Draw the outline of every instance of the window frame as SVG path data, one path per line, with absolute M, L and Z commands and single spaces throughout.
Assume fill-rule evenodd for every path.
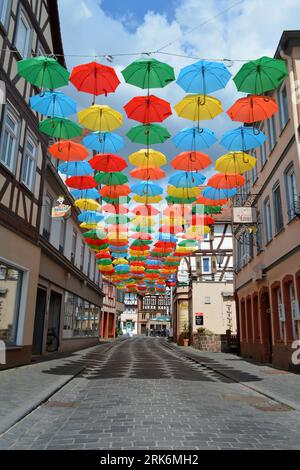
M 53 205 L 54 199 L 50 193 L 47 193 L 45 196 L 44 212 L 43 219 L 42 235 L 49 241 L 50 240 L 52 225 L 52 220 L 51 213 Z M 46 213 L 48 218 L 49 224 L 49 231 L 45 226 L 45 217 Z M 49 215 L 47 211 L 48 209 L 48 198 L 50 202 L 50 213 Z
M 276 145 L 277 141 L 276 124 L 276 120 L 275 115 L 273 115 L 267 120 L 269 143 L 269 147 L 270 153 L 271 153 Z
M 6 103 L 2 124 L 1 136 L 0 161 L 3 166 L 13 174 L 15 175 L 16 171 L 18 156 L 20 141 L 20 136 L 21 120 L 18 114 L 17 114 L 9 103 Z M 6 129 L 8 133 L 12 136 L 13 135 L 14 142 L 14 146 L 11 157 L 12 165 L 9 165 L 1 158 L 4 154 L 4 136 Z M 16 127 L 16 132 L 13 134 L 11 131 L 10 125 L 7 129 L 7 116 L 15 123 Z
M 18 16 L 16 24 L 15 35 L 14 45 L 19 54 L 22 58 L 23 59 L 29 58 L 32 47 L 33 28 L 29 18 L 25 11 L 23 7 L 21 6 L 19 10 Z M 20 25 L 20 21 L 24 21 L 23 22 L 27 28 L 28 27 L 29 32 L 29 36 L 28 36 L 26 48 L 25 47 L 25 43 L 22 50 L 19 49 L 17 44 Z
M 31 132 L 27 131 L 25 136 L 24 143 L 22 162 L 21 171 L 21 176 L 20 180 L 26 187 L 28 189 L 32 192 L 34 191 L 35 182 L 36 178 L 36 172 L 38 152 L 38 145 L 36 140 Z M 29 175 L 30 178 L 28 183 L 26 180 L 28 170 L 28 165 L 29 161 L 33 162 L 33 165 L 31 169 L 31 175 Z M 34 154 L 29 151 L 27 154 L 27 145 L 28 141 L 34 148 Z M 27 165 L 27 169 L 25 169 L 25 165 Z M 26 171 L 26 175 L 23 174 Z M 26 159 L 27 156 L 27 161 Z
M 2 8 L 0 14 L 0 23 L 3 28 L 4 28 L 5 32 L 7 32 L 9 28 L 9 22 L 12 4 L 12 0 L 3 0 L 3 3 Z
M 207 256 L 202 256 L 201 259 L 201 268 L 202 274 L 211 274 L 212 270 L 212 268 L 211 257 Z M 204 269 L 204 260 L 208 260 L 208 270 Z
M 271 204 L 269 196 L 264 200 L 263 205 L 263 211 L 265 227 L 265 233 L 266 243 L 268 243 L 273 239 L 272 220 Z M 267 209 L 268 207 L 268 211 L 267 213 Z M 268 228 L 269 226 L 269 230 L 268 232 Z
M 279 110 L 280 131 L 282 132 L 289 120 L 289 115 L 288 98 L 286 84 L 287 83 L 283 82 L 277 93 L 278 98 Z M 286 102 L 286 106 L 284 106 L 283 93 L 282 93 L 285 88 L 285 93 L 286 99 L 285 104 Z
M 75 265 L 76 256 L 77 242 L 77 231 L 74 229 L 73 228 L 72 237 L 71 246 L 71 250 L 70 259 L 72 263 L 73 264 Z
M 277 181 L 273 187 L 272 190 L 273 207 L 274 221 L 275 234 L 279 233 L 282 229 L 284 226 L 282 203 L 281 190 L 279 181 Z
M 297 180 L 295 172 L 295 167 L 293 162 L 291 162 L 286 168 L 284 172 L 284 176 L 286 195 L 288 210 L 287 212 L 289 221 L 293 219 L 294 218 L 296 214 L 295 207 L 295 203 L 299 203 L 299 195 L 297 185 Z M 293 174 L 294 183 L 292 185 L 291 182 L 291 174 Z M 294 201 L 291 201 L 291 197 L 293 197 Z M 294 188 L 296 191 L 296 193 L 293 192 Z

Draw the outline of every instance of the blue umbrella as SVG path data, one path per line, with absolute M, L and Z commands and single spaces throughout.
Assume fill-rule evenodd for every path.
M 139 195 L 140 196 L 144 196 L 146 195 L 151 196 L 155 196 L 159 195 L 163 193 L 163 189 L 158 185 L 154 183 L 147 181 L 143 181 L 137 184 L 136 184 L 131 187 L 132 192 Z
M 130 269 L 129 265 L 118 265 L 115 267 L 115 271 L 118 273 L 123 273 L 121 274 L 128 273 L 130 272 Z
M 242 126 L 235 129 L 225 132 L 221 139 L 220 144 L 230 151 L 235 151 L 242 150 L 246 151 L 263 145 L 266 139 L 266 135 L 262 132 L 252 127 L 246 127 Z
M 116 252 L 119 252 L 124 250 L 128 250 L 129 246 L 127 245 L 123 246 L 119 246 L 109 245 L 109 249 Z
M 111 256 L 114 258 L 118 258 L 120 257 L 120 253 L 117 253 L 111 252 Z M 124 253 L 122 253 L 121 256 L 123 258 L 127 258 L 128 256 L 128 254 Z
M 94 188 L 90 189 L 80 190 L 76 189 L 71 191 L 71 193 L 75 200 L 76 199 L 99 199 L 100 197 L 100 195 L 98 191 Z
M 60 165 L 59 164 L 58 170 L 60 173 L 65 174 L 69 176 L 87 176 L 92 174 L 94 170 L 92 168 L 90 164 L 86 161 L 73 161 L 69 162 L 65 162 Z
M 63 93 L 59 91 L 47 91 L 40 95 L 40 94 L 30 97 L 30 105 L 32 109 L 39 113 L 49 117 L 58 117 L 62 118 L 77 113 L 77 107 L 76 102 Z
M 198 186 L 203 184 L 206 179 L 204 175 L 200 173 L 183 171 L 178 171 L 169 178 L 169 184 L 170 184 L 179 188 L 189 188 Z
M 108 132 L 93 132 L 85 137 L 82 142 L 84 146 L 100 153 L 115 153 L 124 147 L 125 143 L 123 138 L 116 133 Z
M 223 189 L 210 187 L 206 187 L 202 192 L 202 196 L 206 198 L 214 200 L 227 199 L 236 195 L 237 194 L 237 190 L 235 188 L 231 189 Z
M 178 239 L 174 235 L 170 234 L 167 237 L 160 233 L 158 237 L 159 242 L 160 241 L 167 242 L 174 242 L 176 243 Z
M 146 262 L 147 265 L 151 265 L 162 266 L 163 264 L 163 262 L 159 260 L 150 259 L 149 258 Z
M 182 130 L 172 138 L 173 144 L 178 148 L 185 150 L 193 150 L 198 151 L 202 149 L 208 148 L 215 143 L 217 139 L 213 131 L 207 128 L 200 128 L 195 127 L 191 128 L 186 128 Z
M 225 87 L 230 79 L 231 78 L 231 74 L 223 63 L 215 62 L 210 62 L 202 60 L 183 68 L 180 72 L 176 82 L 186 93 L 193 93 L 208 94 Z
M 80 222 L 93 223 L 97 223 L 103 220 L 104 216 L 101 214 L 95 211 L 84 211 L 86 212 L 82 212 L 78 217 L 78 219 Z

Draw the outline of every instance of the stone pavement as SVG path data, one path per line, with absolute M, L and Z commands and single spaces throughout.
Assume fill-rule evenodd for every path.
M 101 346 L 94 348 L 85 359 L 85 368 L 52 396 L 6 432 L 0 436 L 0 449 L 157 449 L 169 450 L 204 449 L 300 449 L 300 413 L 257 392 L 238 382 L 232 377 L 221 375 L 211 367 L 212 359 L 205 357 L 206 362 L 210 362 L 209 368 L 186 357 L 194 353 L 190 348 L 188 353 L 181 348 L 173 350 L 164 339 L 137 337 L 114 343 L 105 352 Z M 230 373 L 239 367 L 244 384 L 262 384 L 264 380 L 256 365 L 250 370 L 244 370 L 245 361 L 240 361 L 239 366 L 226 365 Z M 69 364 L 44 363 L 44 374 L 56 377 L 61 376 Z M 281 380 L 286 381 L 286 375 L 281 375 Z M 0 382 L 0 394 L 3 389 Z

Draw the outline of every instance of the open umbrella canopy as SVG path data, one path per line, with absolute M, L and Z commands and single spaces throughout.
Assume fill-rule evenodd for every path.
M 197 201 L 196 199 L 197 205 L 214 206 L 224 205 L 228 203 L 228 199 L 223 199 L 216 201 L 216 200 L 205 197 L 204 197 L 202 193 L 197 199 Z
M 223 88 L 226 86 L 231 77 L 231 74 L 223 63 L 201 60 L 183 68 L 180 72 L 176 82 L 186 93 L 200 93 L 205 95 Z
M 105 154 L 99 154 L 90 159 L 89 162 L 93 169 L 99 171 L 108 173 L 113 172 L 119 172 L 124 170 L 128 166 L 124 158 L 120 157 L 120 156 L 109 153 Z
M 130 211 L 126 207 L 121 205 L 105 204 L 106 205 L 102 206 L 102 211 L 107 213 L 116 214 L 126 214 Z
M 253 149 L 259 147 L 265 143 L 266 137 L 264 133 L 258 129 L 251 127 L 247 127 L 241 126 L 237 128 L 226 132 L 225 132 L 221 139 L 220 144 L 230 151 L 248 150 Z
M 98 191 L 94 188 L 90 189 L 88 189 L 82 190 L 76 189 L 71 191 L 71 195 L 75 198 L 73 199 L 99 199 L 100 196 Z
M 104 217 L 101 213 L 94 211 L 84 211 L 86 212 L 82 212 L 78 217 L 78 220 L 81 222 L 93 223 L 97 223 L 102 221 Z
M 202 192 L 202 196 L 209 199 L 216 200 L 228 200 L 228 198 L 235 196 L 237 192 L 235 188 L 231 189 L 223 189 L 211 187 L 206 187 Z
M 154 144 L 163 143 L 171 136 L 166 128 L 158 124 L 144 124 L 142 125 L 138 125 L 133 127 L 126 135 L 132 142 L 137 143 L 144 145 L 150 145 Z
M 150 149 L 141 149 L 138 151 L 133 153 L 128 157 L 131 164 L 137 166 L 141 168 L 159 168 L 167 163 L 167 159 L 165 155 L 160 152 L 156 150 Z
M 187 188 L 202 185 L 206 179 L 206 177 L 200 173 L 183 171 L 179 171 L 172 175 L 169 179 L 169 184 L 170 184 L 179 188 L 183 188 L 185 187 Z
M 146 233 L 143 233 L 140 232 L 136 233 L 132 233 L 130 234 L 130 238 L 136 240 L 144 240 L 150 242 L 152 242 L 152 238 L 150 234 Z
M 153 206 L 149 205 L 139 205 L 134 208 L 130 211 L 136 215 L 143 216 L 145 217 L 158 215 L 161 212 Z
M 41 114 L 52 118 L 57 117 L 63 118 L 71 115 L 77 113 L 77 106 L 75 101 L 70 98 L 62 92 L 58 91 L 46 91 L 41 94 L 34 95 L 30 99 L 30 105 L 33 110 Z
M 227 189 L 231 189 L 236 187 L 243 186 L 245 183 L 245 177 L 241 175 L 233 173 L 230 173 L 226 174 L 216 174 L 211 177 L 208 181 L 208 185 L 215 188 Z
M 126 82 L 133 85 L 143 89 L 156 88 L 162 88 L 170 83 L 175 80 L 174 70 L 171 66 L 165 63 L 159 61 L 153 58 L 143 58 L 136 60 L 130 64 L 121 72 Z
M 215 218 L 214 220 L 211 216 L 200 214 L 193 214 L 192 217 L 192 224 L 193 226 L 197 226 L 206 225 L 206 226 L 211 225 L 215 223 Z
M 131 177 L 134 178 L 146 180 L 158 180 L 166 176 L 165 172 L 162 169 L 158 168 L 137 168 L 130 171 L 130 173 Z
M 168 204 L 176 204 L 174 205 L 182 204 L 180 205 L 186 204 L 190 204 L 196 201 L 196 197 L 188 197 L 184 198 L 172 196 L 168 195 L 165 199 Z
M 88 157 L 89 153 L 83 145 L 68 140 L 66 141 L 61 141 L 56 143 L 49 147 L 48 152 L 55 158 L 65 161 L 69 162 L 76 161 L 80 161 L 84 160 Z
M 107 186 L 116 185 L 121 185 L 128 182 L 128 177 L 124 174 L 121 172 L 100 172 L 95 175 L 95 180 L 100 184 L 109 185 Z
M 272 97 L 266 96 L 251 95 L 247 97 L 238 99 L 226 112 L 233 121 L 240 121 L 246 123 L 253 123 L 261 121 L 268 119 L 274 115 L 278 110 L 278 106 L 276 102 Z
M 18 62 L 18 74 L 25 78 L 30 83 L 40 88 L 48 88 L 52 90 L 63 86 L 68 85 L 69 77 L 69 72 L 55 59 L 51 57 L 44 57 L 41 56 L 22 60 Z
M 138 203 L 143 204 L 147 204 L 145 205 L 151 204 L 155 204 L 161 202 L 163 198 L 159 195 L 157 196 L 153 196 L 145 195 L 141 196 L 136 194 L 136 195 L 133 196 L 133 200 Z
M 183 187 L 178 187 L 170 185 L 168 185 L 167 189 L 168 195 L 175 197 L 182 198 L 187 198 L 194 197 L 198 195 L 200 191 L 199 187 L 193 187 L 189 188 Z
M 156 184 L 149 181 L 143 181 L 137 184 L 133 185 L 132 185 L 131 189 L 133 193 L 143 196 L 149 195 L 150 196 L 157 196 L 163 193 L 163 191 L 162 187 Z
M 78 189 L 89 189 L 97 187 L 97 184 L 92 176 L 72 176 L 66 180 L 65 183 L 68 187 Z
M 190 213 L 191 209 L 187 207 L 182 207 L 182 205 L 178 205 L 180 204 L 176 205 L 171 205 L 167 207 L 163 210 L 163 215 L 172 217 L 188 215 Z
M 106 217 L 105 222 L 107 224 L 126 224 L 130 221 L 130 217 L 129 217 L 125 214 L 118 214 L 116 215 L 108 215 L 110 216 Z M 111 227 L 110 228 L 111 230 Z
M 262 94 L 268 91 L 277 89 L 288 75 L 287 67 L 284 60 L 271 58 L 265 56 L 255 60 L 249 61 L 243 65 L 233 79 L 238 90 L 244 92 L 254 94 Z
M 192 171 L 196 171 L 204 169 L 212 163 L 210 157 L 206 154 L 201 152 L 193 151 L 186 151 L 188 152 L 183 152 L 177 155 L 171 162 L 172 168 L 179 170 Z
M 218 158 L 215 165 L 215 169 L 225 174 L 231 173 L 235 173 L 239 174 L 244 173 L 251 170 L 255 167 L 256 163 L 256 158 L 241 151 L 231 152 L 222 156 Z
M 59 165 L 58 167 L 58 171 L 63 174 L 70 176 L 87 176 L 92 174 L 93 170 L 89 163 L 86 161 L 78 161 L 74 162 L 65 162 Z
M 105 196 L 101 198 L 104 199 L 102 200 L 110 204 L 118 206 L 120 205 L 129 204 L 129 203 L 131 199 L 129 196 L 121 196 L 114 198 Z
M 140 96 L 132 98 L 124 107 L 126 113 L 128 118 L 133 119 L 139 122 L 147 124 L 155 122 L 161 122 L 163 121 L 172 114 L 170 103 L 164 100 L 153 95 L 148 96 Z
M 117 111 L 110 107 L 106 105 L 92 105 L 92 106 L 79 112 L 78 117 L 79 123 L 84 126 L 88 129 L 95 131 L 111 131 L 123 125 L 123 116 Z
M 53 138 L 64 139 L 71 139 L 78 136 L 82 135 L 82 128 L 72 121 L 68 119 L 64 118 L 59 118 L 55 117 L 54 119 L 50 118 L 43 121 L 39 123 L 39 130 Z
M 103 94 L 107 95 L 109 93 L 115 92 L 116 88 L 119 86 L 120 82 L 113 67 L 97 63 L 94 61 L 89 63 L 84 64 L 74 67 L 70 76 L 70 81 L 77 89 L 79 91 L 91 94 L 95 96 Z
M 213 131 L 207 128 L 201 128 L 193 127 L 191 128 L 186 128 L 182 130 L 173 137 L 172 140 L 175 146 L 183 150 L 189 150 L 198 151 L 203 149 L 208 148 L 216 142 L 218 141 Z
M 222 104 L 218 99 L 213 97 L 200 94 L 194 95 L 188 95 L 175 105 L 174 108 L 178 116 L 184 118 L 194 121 L 215 119 L 214 118 L 223 112 Z
M 100 204 L 94 200 L 92 199 L 87 199 L 83 198 L 81 199 L 77 199 L 74 204 L 77 207 L 83 210 L 92 210 L 99 211 L 101 208 Z
M 82 141 L 83 145 L 90 149 L 94 150 L 100 153 L 114 153 L 120 151 L 124 147 L 125 143 L 123 138 L 117 134 L 112 132 L 93 132 L 85 137 Z
M 105 186 L 99 191 L 101 195 L 108 198 L 115 199 L 119 198 L 121 196 L 127 196 L 130 194 L 131 190 L 129 186 L 125 185 L 113 185 L 111 186 Z

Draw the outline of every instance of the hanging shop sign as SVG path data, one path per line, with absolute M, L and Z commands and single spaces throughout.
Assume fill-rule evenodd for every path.
M 196 326 L 203 326 L 204 324 L 204 314 L 202 313 L 197 313 L 196 312 L 195 317 Z
M 256 223 L 256 212 L 255 208 L 251 207 L 234 207 L 233 210 L 233 223 L 242 224 L 252 223 Z
M 71 209 L 71 206 L 62 204 L 55 206 L 52 209 L 52 215 L 51 213 L 52 218 L 61 218 L 67 216 Z

